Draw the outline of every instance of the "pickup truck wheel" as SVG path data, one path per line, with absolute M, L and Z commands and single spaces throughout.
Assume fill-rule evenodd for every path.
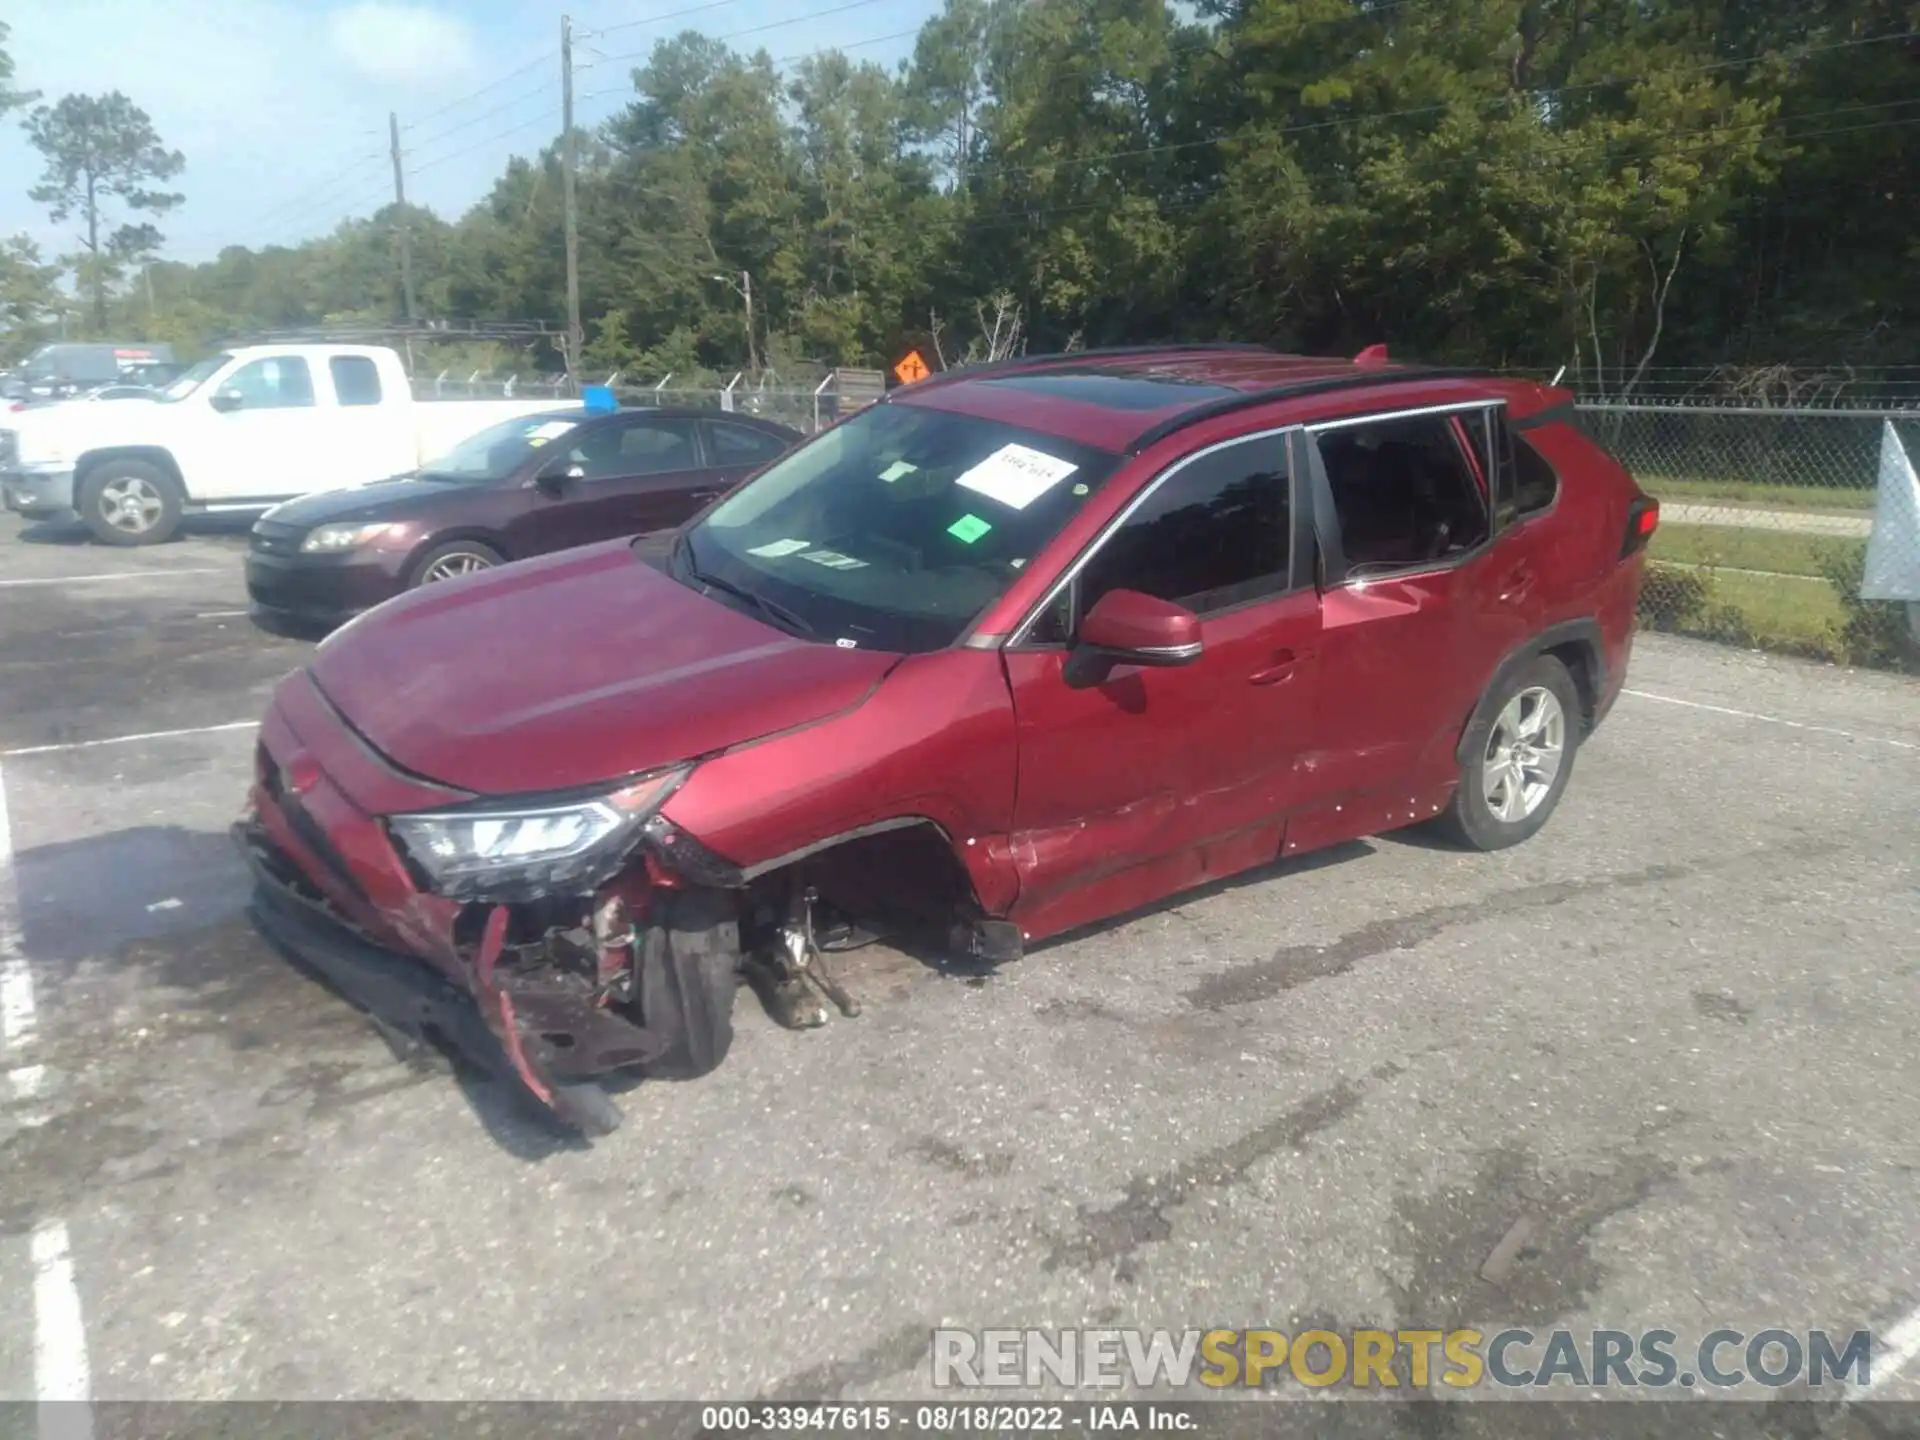
M 173 476 L 152 463 L 135 460 L 113 460 L 100 463 L 85 474 L 77 495 L 79 515 L 97 540 L 106 544 L 122 547 L 157 544 L 171 538 L 180 523 L 185 497 Z
M 457 541 L 437 547 L 426 554 L 416 565 L 411 582 L 411 588 L 480 571 L 503 563 L 503 557 L 495 550 L 479 542 Z

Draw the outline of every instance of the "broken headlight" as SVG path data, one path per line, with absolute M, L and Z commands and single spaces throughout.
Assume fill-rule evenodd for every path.
M 616 869 L 640 829 L 690 773 L 691 766 L 647 776 L 606 794 L 563 803 L 517 806 L 491 805 L 459 810 L 391 816 L 387 823 L 392 834 L 429 880 L 435 891 L 450 898 L 500 898 L 593 888 Z

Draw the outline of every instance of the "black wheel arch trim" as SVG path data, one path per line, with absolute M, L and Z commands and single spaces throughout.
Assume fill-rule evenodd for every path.
M 1592 697 L 1583 695 L 1582 731 L 1590 732 L 1604 713 L 1608 693 L 1602 632 L 1596 619 L 1583 618 L 1550 625 L 1507 653 L 1490 678 L 1460 732 L 1455 747 L 1456 760 L 1464 764 L 1468 758 L 1469 738 L 1495 701 L 1505 682 L 1541 655 L 1571 645 L 1578 645 L 1584 652 L 1592 688 Z

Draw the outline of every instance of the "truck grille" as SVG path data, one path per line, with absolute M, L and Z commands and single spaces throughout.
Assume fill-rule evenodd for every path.
M 0 471 L 18 470 L 19 452 L 17 432 L 7 429 L 0 429 Z
M 262 520 L 256 522 L 251 531 L 250 548 L 257 553 L 280 555 L 296 555 L 307 532 L 306 527 Z

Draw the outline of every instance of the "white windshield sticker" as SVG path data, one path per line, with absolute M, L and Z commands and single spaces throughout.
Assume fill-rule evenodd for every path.
M 527 438 L 534 441 L 543 442 L 558 438 L 568 433 L 575 428 L 576 422 L 568 420 L 547 421 L 527 431 Z
M 747 553 L 756 556 L 768 558 L 778 558 L 791 555 L 808 548 L 812 542 L 802 539 L 782 539 L 761 546 L 750 548 Z
M 918 467 L 902 460 L 893 463 L 880 473 L 878 478 L 883 482 L 892 483 L 916 471 Z
M 866 567 L 867 562 L 831 550 L 821 549 L 805 553 L 801 558 L 826 567 L 841 570 Z
M 1022 510 L 1079 467 L 1074 464 L 1019 444 L 1008 444 L 960 476 L 956 483 L 1016 510 Z

